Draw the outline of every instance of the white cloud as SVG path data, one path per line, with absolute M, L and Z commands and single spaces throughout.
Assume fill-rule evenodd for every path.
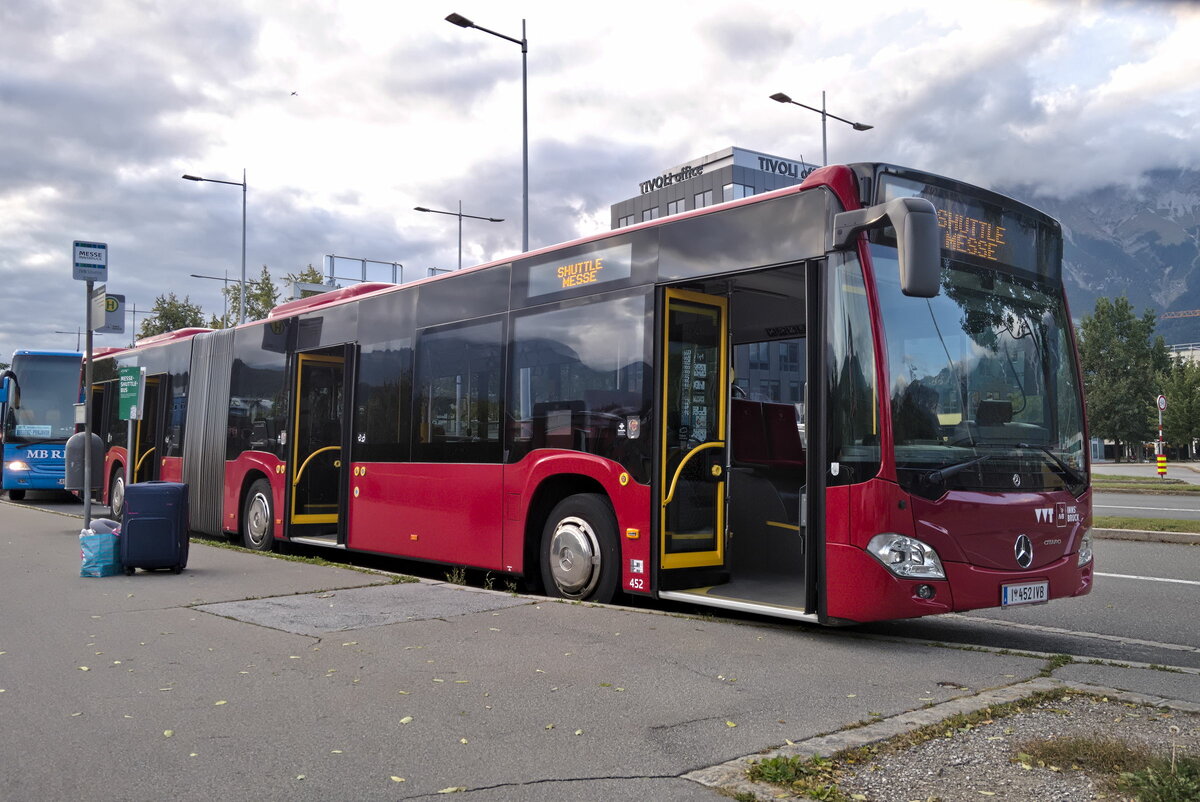
M 863 134 L 831 120 L 827 129 L 830 160 L 893 160 L 991 185 L 1030 182 L 1046 192 L 1074 191 L 1117 180 L 1131 183 L 1152 166 L 1196 166 L 1200 15 L 1188 4 L 993 0 L 983 3 L 852 0 L 832 5 L 724 2 L 610 3 L 586 6 L 556 3 L 466 2 L 440 7 L 398 2 L 258 2 L 206 4 L 8 0 L 0 12 L 0 294 L 21 314 L 0 316 L 0 354 L 17 347 L 74 345 L 54 330 L 75 330 L 82 287 L 69 278 L 69 243 L 79 237 L 107 240 L 112 254 L 112 286 L 144 309 L 167 290 L 219 311 L 219 283 L 187 277 L 240 270 L 240 188 L 180 181 L 182 172 L 235 181 L 247 170 L 248 273 L 267 263 L 278 278 L 334 252 L 428 267 L 457 261 L 457 220 L 410 211 L 418 205 L 505 218 L 502 224 L 464 222 L 464 256 L 471 262 L 513 254 L 520 246 L 521 53 L 515 44 L 443 21 L 452 9 L 504 35 L 519 37 L 522 16 L 528 18 L 531 245 L 538 247 L 607 228 L 609 204 L 633 195 L 638 181 L 662 168 L 732 145 L 818 161 L 822 130 L 817 115 L 767 99 L 776 90 L 817 106 L 825 89 L 829 112 L 875 125 Z

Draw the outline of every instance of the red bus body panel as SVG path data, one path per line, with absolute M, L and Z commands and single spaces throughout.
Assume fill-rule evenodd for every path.
M 827 615 L 832 618 L 859 622 L 894 619 L 1001 606 L 1001 585 L 1022 582 L 1048 581 L 1050 600 L 1088 594 L 1093 583 L 1093 564 L 1076 565 L 1080 542 L 1091 521 L 1091 490 L 1077 500 L 1065 491 L 1005 494 L 952 491 L 935 501 L 912 496 L 891 482 L 876 479 L 850 488 L 831 488 L 827 494 Z M 915 537 L 936 549 L 946 573 L 946 580 L 906 579 L 894 575 L 865 549 L 872 536 L 886 531 Z M 1016 564 L 1014 546 L 1018 535 L 1027 535 L 1033 543 L 1033 563 L 1025 570 Z M 933 600 L 918 599 L 915 589 L 925 583 L 937 591 Z
M 384 463 L 353 463 L 349 509 L 348 548 L 441 562 L 461 564 L 493 570 L 503 570 L 501 533 L 502 511 L 502 466 L 498 464 Z
M 521 566 L 523 542 L 530 502 L 540 485 L 549 479 L 566 474 L 585 477 L 599 484 L 611 502 L 615 513 L 622 571 L 621 588 L 634 593 L 647 593 L 650 589 L 651 551 L 651 495 L 649 486 L 635 483 L 619 463 L 586 453 L 540 449 L 532 452 L 516 464 L 507 466 L 505 474 L 506 511 L 505 532 L 505 554 L 508 562 Z M 535 565 L 511 570 L 535 573 L 541 569 Z M 633 571 L 635 566 L 640 566 L 641 573 Z
M 126 447 L 114 446 L 106 449 L 104 464 L 104 474 L 102 484 L 102 493 L 101 497 L 106 505 L 110 505 L 111 481 L 115 464 L 120 464 L 123 472 L 127 457 Z
M 159 476 L 162 481 L 173 482 L 183 482 L 183 464 L 182 457 L 163 457 L 160 462 L 160 469 Z
M 233 534 L 239 532 L 243 488 L 249 473 L 262 474 L 271 485 L 273 493 L 274 535 L 276 539 L 282 539 L 284 534 L 283 523 L 285 516 L 285 462 L 273 454 L 259 451 L 245 451 L 237 459 L 224 462 L 224 480 L 222 502 L 222 529 Z
M 347 548 L 519 574 L 536 574 L 540 567 L 524 565 L 525 539 L 530 501 L 545 481 L 566 475 L 592 480 L 609 496 L 615 510 L 622 553 L 622 586 L 641 593 L 649 590 L 650 542 L 650 488 L 631 481 L 621 465 L 596 456 L 569 451 L 537 450 L 514 465 L 414 463 L 353 463 L 351 480 Z M 641 560 L 642 574 L 632 573 L 633 560 Z

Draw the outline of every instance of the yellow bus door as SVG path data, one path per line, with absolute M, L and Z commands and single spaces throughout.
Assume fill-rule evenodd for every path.
M 299 354 L 295 392 L 295 413 L 289 474 L 291 486 L 290 523 L 295 524 L 337 524 L 340 487 L 340 473 L 343 457 L 341 445 L 344 398 L 344 357 L 338 356 Z
M 727 304 L 726 298 L 677 289 L 666 289 L 663 335 L 660 358 L 663 369 L 662 402 L 663 420 L 660 461 L 661 469 L 660 565 L 664 569 L 721 566 L 724 560 L 725 498 L 725 441 L 728 349 Z

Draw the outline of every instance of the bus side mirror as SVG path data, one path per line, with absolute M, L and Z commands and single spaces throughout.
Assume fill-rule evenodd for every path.
M 0 404 L 9 404 L 11 398 L 11 405 L 15 408 L 19 408 L 19 387 L 16 382 L 15 375 L 9 370 L 0 371 Z
M 908 296 L 932 298 L 938 294 L 941 268 L 941 232 L 934 206 L 927 199 L 910 197 L 897 199 L 865 209 L 839 213 L 834 216 L 834 248 L 841 249 L 851 247 L 855 236 L 862 231 L 891 225 L 896 233 L 897 247 L 902 291 Z

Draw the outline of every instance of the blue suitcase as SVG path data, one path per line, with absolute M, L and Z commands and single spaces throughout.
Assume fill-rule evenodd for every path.
M 136 568 L 152 569 L 167 568 L 178 574 L 187 564 L 189 539 L 188 498 L 188 486 L 182 483 L 154 481 L 128 485 L 125 490 L 125 501 L 120 541 L 120 556 L 126 575 L 132 575 Z

